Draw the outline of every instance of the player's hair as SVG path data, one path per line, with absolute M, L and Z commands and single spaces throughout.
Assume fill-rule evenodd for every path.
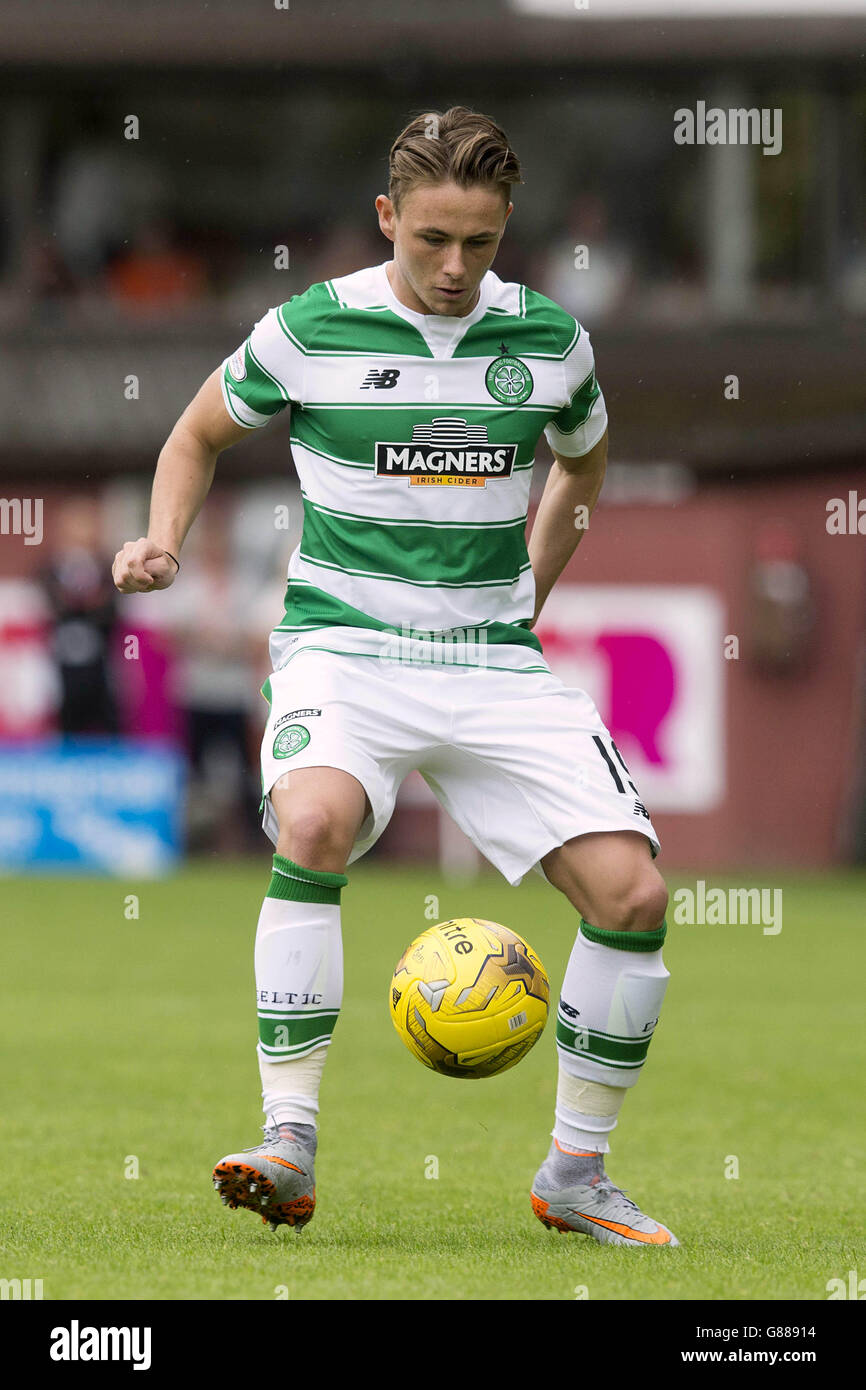
M 420 184 L 435 184 L 452 181 L 463 187 L 478 184 L 498 186 L 508 202 L 512 185 L 523 182 L 519 161 L 504 132 L 490 117 L 461 106 L 454 106 L 444 112 L 426 112 L 415 117 L 398 136 L 391 148 L 389 156 L 389 196 L 398 214 L 402 199 L 411 188 Z

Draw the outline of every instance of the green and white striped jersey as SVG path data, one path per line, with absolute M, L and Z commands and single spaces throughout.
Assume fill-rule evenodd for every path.
M 384 264 L 317 285 L 267 313 L 221 369 L 225 405 L 236 422 L 254 430 L 291 405 L 291 443 L 305 507 L 301 540 L 290 560 L 284 618 L 274 632 L 295 633 L 331 628 L 408 633 L 484 629 L 484 642 L 521 646 L 525 657 L 542 649 L 529 627 L 534 612 L 534 582 L 524 538 L 534 452 L 542 430 L 557 453 L 579 457 L 602 438 L 608 420 L 588 336 L 571 315 L 539 293 L 486 272 L 475 309 L 465 317 L 422 315 L 403 306 L 393 293 Z

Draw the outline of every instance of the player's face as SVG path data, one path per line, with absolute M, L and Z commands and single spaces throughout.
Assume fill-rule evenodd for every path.
M 376 201 L 381 231 L 394 243 L 394 262 L 391 274 L 392 288 L 400 301 L 416 312 L 460 317 L 470 313 L 477 300 L 479 283 L 492 263 L 512 207 L 498 189 L 482 185 L 462 187 L 452 182 L 416 185 L 403 198 L 398 216 L 389 198 L 381 194 Z

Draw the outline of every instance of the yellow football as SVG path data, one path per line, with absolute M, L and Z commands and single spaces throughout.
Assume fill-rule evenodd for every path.
M 405 950 L 394 971 L 390 991 L 390 1011 L 395 1028 L 410 1052 L 428 1067 L 446 1076 L 477 1078 L 493 1076 L 514 1066 L 524 1057 L 544 1030 L 549 1008 L 549 981 L 541 960 L 521 936 L 496 922 L 474 918 L 457 918 L 437 924 L 419 935 Z

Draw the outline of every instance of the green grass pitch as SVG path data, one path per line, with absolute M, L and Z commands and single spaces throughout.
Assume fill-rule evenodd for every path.
M 3 881 L 2 1078 L 6 1180 L 0 1200 L 0 1277 L 42 1279 L 45 1299 L 390 1300 L 827 1299 L 827 1281 L 866 1269 L 862 1231 L 863 1129 L 856 1098 L 862 1073 L 861 992 L 866 966 L 863 875 L 740 877 L 736 885 L 783 887 L 783 929 L 769 936 L 758 926 L 670 926 L 664 954 L 673 979 L 644 1074 L 624 1105 L 608 1164 L 612 1178 L 680 1236 L 680 1250 L 622 1250 L 546 1231 L 530 1212 L 529 1185 L 549 1143 L 556 1073 L 552 1022 L 529 1057 L 504 1076 L 466 1084 L 429 1073 L 404 1050 L 389 1020 L 386 990 L 401 949 L 426 926 L 427 895 L 439 894 L 438 918 L 476 914 L 504 922 L 527 936 L 547 966 L 555 999 L 577 923 L 569 904 L 533 874 L 515 891 L 492 873 L 462 888 L 429 869 L 393 870 L 374 862 L 356 865 L 342 897 L 347 990 L 321 1092 L 317 1214 L 306 1231 L 271 1233 L 253 1214 L 222 1208 L 211 1186 L 211 1167 L 224 1153 L 257 1143 L 261 1125 L 252 974 L 252 938 L 269 871 L 265 855 L 260 865 L 201 862 L 162 882 L 12 879 Z M 125 916 L 125 900 L 138 894 L 139 918 Z

